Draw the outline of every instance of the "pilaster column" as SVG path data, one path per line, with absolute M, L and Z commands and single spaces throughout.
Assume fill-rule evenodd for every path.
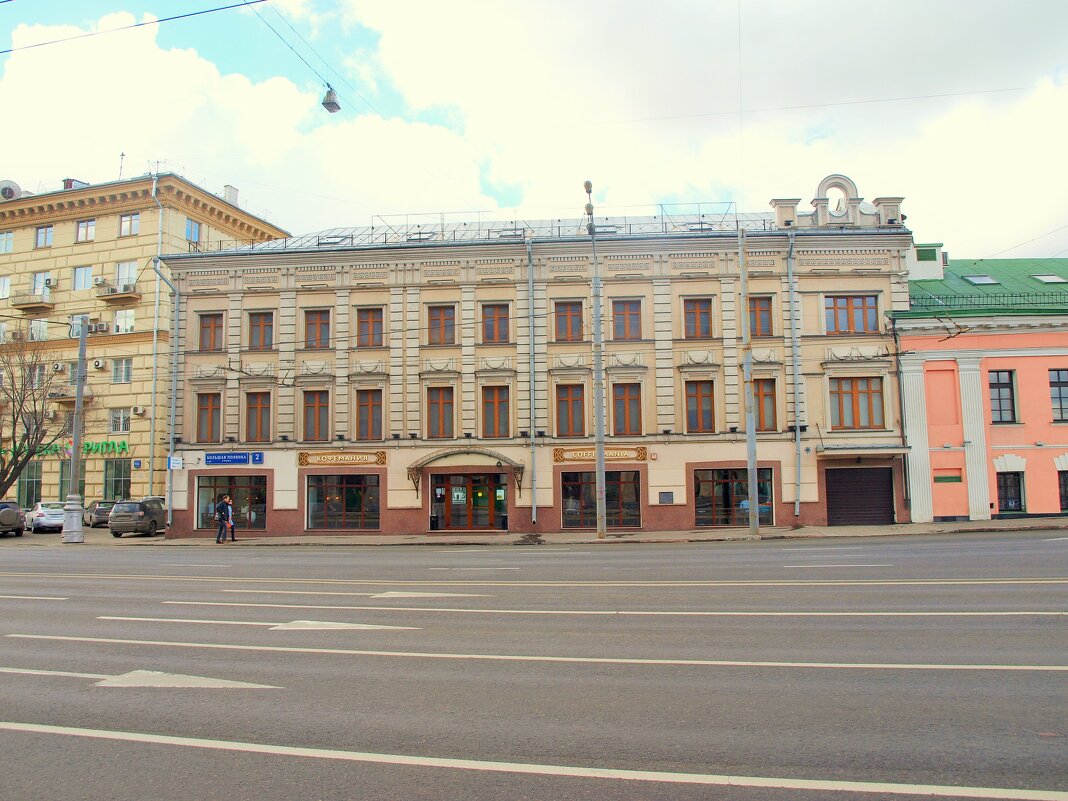
M 989 468 L 987 456 L 986 429 L 983 400 L 987 393 L 980 367 L 981 357 L 977 355 L 956 357 L 959 371 L 964 438 L 965 466 L 968 485 L 969 517 L 973 520 L 990 520 Z
M 933 488 L 927 420 L 924 366 L 925 361 L 922 355 L 902 356 L 902 401 L 905 408 L 903 412 L 906 443 L 911 449 L 907 458 L 909 482 L 911 497 L 911 518 L 913 522 L 931 522 L 933 518 Z

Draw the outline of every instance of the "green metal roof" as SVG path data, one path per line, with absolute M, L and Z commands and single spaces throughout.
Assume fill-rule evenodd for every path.
M 972 316 L 996 314 L 1005 315 L 1068 314 L 1068 259 L 1047 258 L 1043 259 L 980 259 L 950 260 L 941 279 L 910 280 L 910 311 L 895 312 L 893 316 L 904 319 L 940 316 Z M 1033 276 L 1059 276 L 1065 283 L 1045 282 Z M 993 283 L 974 283 L 966 279 L 976 276 L 990 277 Z

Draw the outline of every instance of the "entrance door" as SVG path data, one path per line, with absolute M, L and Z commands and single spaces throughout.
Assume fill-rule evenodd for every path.
M 890 524 L 894 522 L 894 499 L 893 476 L 891 468 L 845 468 L 825 470 L 827 518 L 828 525 L 873 525 Z
M 997 477 L 998 503 L 999 514 L 1019 514 L 1024 512 L 1022 489 L 1022 474 L 1018 472 L 998 472 Z
M 453 475 L 432 475 L 431 528 L 461 530 L 505 528 L 507 519 L 507 486 L 504 474 L 453 474 Z

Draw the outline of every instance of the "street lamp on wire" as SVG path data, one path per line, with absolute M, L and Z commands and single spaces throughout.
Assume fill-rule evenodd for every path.
M 594 220 L 594 207 L 592 203 L 592 183 L 588 180 L 583 183 L 588 199 L 585 210 L 588 219 L 587 230 L 591 238 L 592 254 L 592 306 L 593 328 L 593 368 L 595 428 L 596 533 L 598 539 L 604 539 L 606 535 L 606 490 L 605 467 L 605 405 L 603 369 L 602 296 L 602 288 L 596 248 L 596 228 Z

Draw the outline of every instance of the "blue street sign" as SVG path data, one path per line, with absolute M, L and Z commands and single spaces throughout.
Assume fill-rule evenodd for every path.
M 247 452 L 219 452 L 215 453 L 206 453 L 204 460 L 205 465 L 247 465 L 250 461 L 250 454 Z
M 142 465 L 142 461 L 140 459 L 137 459 L 133 460 L 133 468 L 136 469 L 140 469 Z
M 264 464 L 264 452 L 251 452 L 251 460 L 252 464 L 256 465 L 260 465 Z

